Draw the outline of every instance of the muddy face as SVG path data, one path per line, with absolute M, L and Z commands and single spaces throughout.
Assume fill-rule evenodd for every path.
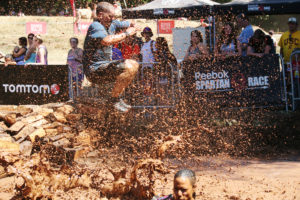
M 194 189 L 192 185 L 190 180 L 186 177 L 177 177 L 174 181 L 174 199 L 177 200 L 194 200 Z

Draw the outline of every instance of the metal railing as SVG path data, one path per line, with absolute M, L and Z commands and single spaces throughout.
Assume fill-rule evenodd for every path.
M 291 87 L 292 104 L 292 108 L 293 112 L 295 110 L 297 106 L 296 101 L 299 101 L 300 99 L 300 79 L 299 75 L 300 65 L 300 50 L 296 50 L 294 51 L 293 51 L 290 57 L 290 68 L 289 73 L 290 71 Z
M 177 67 L 167 63 L 165 64 L 154 62 L 152 63 L 140 63 L 139 71 L 132 83 L 125 91 L 122 96 L 134 109 L 146 109 L 167 108 L 171 108 L 175 106 L 177 102 L 179 96 L 179 92 L 180 85 L 178 69 Z M 85 80 L 83 85 L 78 79 L 80 70 L 76 69 L 76 73 L 69 67 L 70 71 L 69 75 L 70 93 L 70 97 L 73 101 L 77 102 L 84 101 L 97 101 L 101 102 L 105 98 L 105 94 L 103 94 L 103 88 L 93 84 L 92 82 L 87 85 Z M 74 78 L 74 74 L 76 75 Z

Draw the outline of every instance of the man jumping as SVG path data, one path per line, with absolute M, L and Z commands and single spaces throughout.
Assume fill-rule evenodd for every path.
M 125 60 L 112 61 L 112 45 L 113 45 L 122 41 L 127 37 L 134 35 L 137 31 L 135 25 L 129 22 L 122 22 L 114 20 L 115 16 L 115 9 L 113 5 L 107 2 L 102 2 L 97 5 L 96 14 L 97 18 L 89 27 L 84 43 L 83 64 L 85 73 L 89 81 L 98 85 L 109 85 L 113 82 L 113 86 L 107 89 L 106 93 L 112 92 L 111 93 L 108 103 L 112 105 L 114 109 L 120 112 L 126 112 L 130 110 L 131 106 L 125 103 L 120 97 L 125 88 L 127 88 L 133 80 L 138 70 L 139 64 L 133 60 Z M 117 28 L 127 28 L 125 33 L 115 34 Z

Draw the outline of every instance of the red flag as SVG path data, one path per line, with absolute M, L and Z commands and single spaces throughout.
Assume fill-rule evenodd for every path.
M 75 4 L 75 0 L 70 0 L 70 2 L 73 12 L 73 16 L 76 17 L 76 13 Z

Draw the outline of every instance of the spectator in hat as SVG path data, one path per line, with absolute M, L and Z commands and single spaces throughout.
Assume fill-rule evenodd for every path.
M 247 54 L 247 49 L 250 38 L 252 37 L 254 33 L 252 25 L 249 22 L 249 20 L 247 16 L 243 13 L 242 13 L 237 16 L 237 22 L 238 26 L 239 26 L 243 29 L 241 33 L 238 38 L 238 46 L 237 44 L 238 54 L 241 56 L 246 56 Z
M 265 34 L 261 29 L 257 29 L 254 33 L 252 37 L 250 38 L 249 43 L 247 49 L 247 55 L 252 56 L 262 57 L 266 54 L 275 54 L 275 47 L 273 43 L 273 41 L 270 36 Z
M 153 197 L 152 200 L 195 200 L 196 198 L 195 187 L 196 189 L 196 176 L 194 171 L 188 169 L 184 169 L 177 172 L 174 177 L 173 194 L 167 195 L 169 196 L 159 197 Z
M 152 67 L 153 65 L 154 64 L 149 64 L 155 62 L 155 51 L 156 53 L 155 41 L 151 39 L 153 35 L 151 28 L 147 27 L 146 26 L 141 34 L 144 37 L 145 41 L 141 48 L 142 62 L 148 64 L 143 64 L 143 67 Z
M 289 63 L 290 61 L 290 56 L 293 50 L 297 48 L 300 48 L 300 31 L 298 31 L 298 23 L 296 18 L 295 17 L 291 17 L 288 21 L 288 26 L 289 30 L 287 32 L 283 33 L 278 44 L 280 47 L 280 54 L 283 56 L 285 64 Z

